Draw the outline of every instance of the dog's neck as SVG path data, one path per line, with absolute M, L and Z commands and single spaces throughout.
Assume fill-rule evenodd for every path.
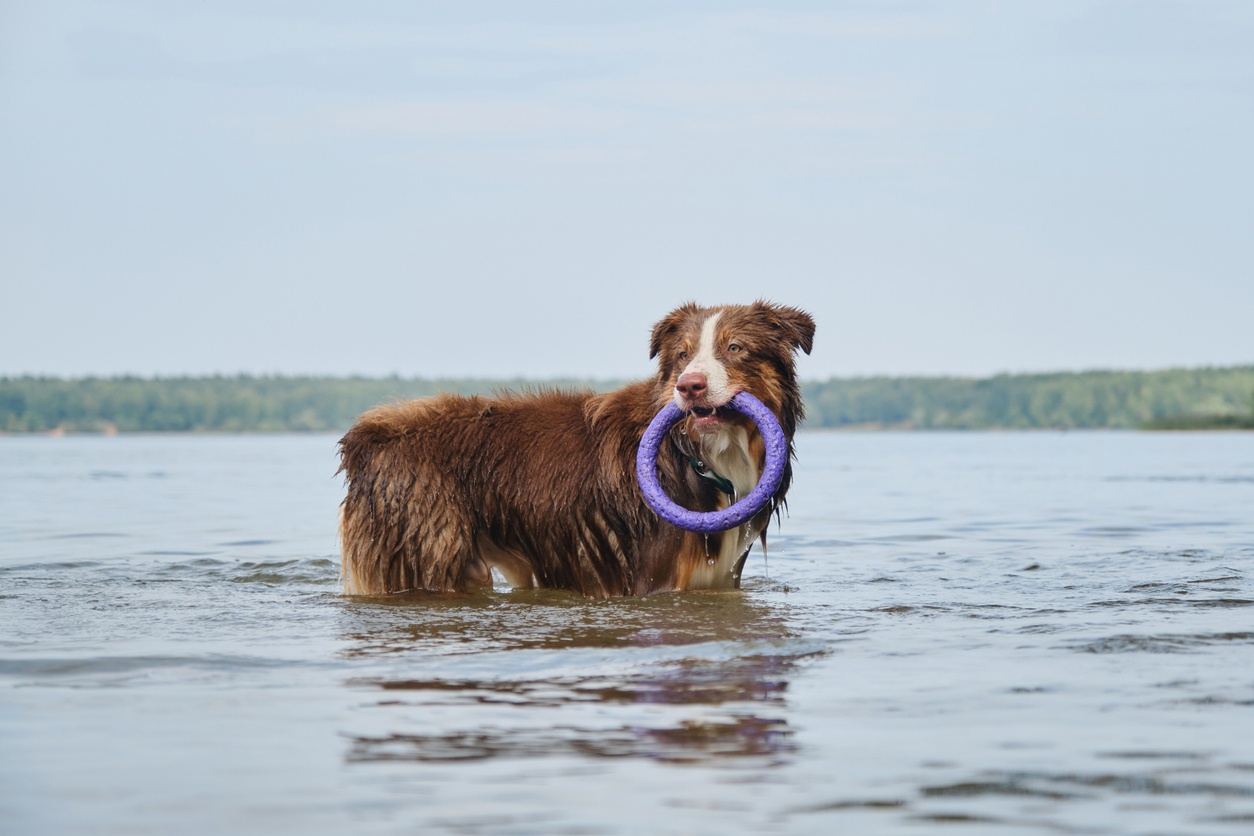
M 734 489 L 733 502 L 742 498 L 752 491 L 761 476 L 758 464 L 751 459 L 749 451 L 749 433 L 743 426 L 729 423 L 716 431 L 700 435 L 697 445 L 701 458 L 710 469 L 730 482 Z
M 734 496 L 720 496 L 720 508 L 727 507 L 750 493 L 757 484 L 761 475 L 759 466 L 749 452 L 749 431 L 743 426 L 729 423 L 713 432 L 702 434 L 697 441 L 698 454 L 707 468 L 730 482 L 734 490 Z M 717 553 L 711 552 L 705 561 L 697 565 L 689 585 L 689 589 L 731 589 L 738 585 L 737 566 L 741 556 L 751 545 L 756 534 L 748 524 L 723 532 Z

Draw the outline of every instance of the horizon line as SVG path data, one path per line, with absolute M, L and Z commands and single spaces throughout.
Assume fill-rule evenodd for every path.
M 33 380 L 70 382 L 103 381 L 239 380 L 244 379 L 276 380 L 285 379 L 324 380 L 383 380 L 490 382 L 530 382 L 534 383 L 575 382 L 614 384 L 649 378 L 645 377 L 602 377 L 574 374 L 563 374 L 544 376 L 518 375 L 427 375 L 346 373 L 264 372 L 236 372 L 139 374 L 131 372 L 71 375 L 32 372 L 0 374 L 0 381 Z M 822 383 L 839 380 L 914 379 L 943 380 L 981 380 L 1014 377 L 1043 377 L 1102 374 L 1155 374 L 1171 372 L 1254 370 L 1254 360 L 1246 363 L 1166 366 L 1154 368 L 1093 367 L 1082 369 L 1062 369 L 1031 371 L 1001 371 L 985 374 L 939 373 L 863 373 L 830 375 L 824 378 L 799 376 L 798 380 L 803 383 Z

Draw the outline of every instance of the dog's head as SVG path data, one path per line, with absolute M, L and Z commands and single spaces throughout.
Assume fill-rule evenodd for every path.
M 726 421 L 740 419 L 739 414 L 725 406 L 741 390 L 754 395 L 775 413 L 790 438 L 803 413 L 796 379 L 794 356 L 797 350 L 810 353 L 816 324 L 809 314 L 801 310 L 760 301 L 752 304 L 704 307 L 689 303 L 673 311 L 653 327 L 649 358 L 658 357 L 659 398 L 663 401 L 673 399 L 678 407 L 691 415 L 691 428 L 702 434 L 720 430 Z

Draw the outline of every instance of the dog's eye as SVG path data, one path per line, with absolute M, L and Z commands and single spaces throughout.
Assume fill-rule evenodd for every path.
M 690 354 L 686 351 L 681 351 L 678 356 L 678 359 L 683 360 L 687 360 Z
M 728 346 L 728 351 L 732 353 L 736 353 L 741 352 L 742 348 L 739 344 L 733 343 Z

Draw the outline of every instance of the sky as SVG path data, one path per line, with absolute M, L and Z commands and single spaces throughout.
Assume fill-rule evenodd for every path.
M 1254 363 L 1254 9 L 1247 0 L 832 2 L 427 2 L 212 0 L 194 3 L 0 0 L 0 375 L 305 374 L 626 379 L 647 376 L 650 326 L 679 303 L 741 303 L 763 298 L 809 310 L 818 322 L 813 354 L 798 363 L 803 378 L 883 374 L 967 375 L 1104 368 L 1139 369 Z

